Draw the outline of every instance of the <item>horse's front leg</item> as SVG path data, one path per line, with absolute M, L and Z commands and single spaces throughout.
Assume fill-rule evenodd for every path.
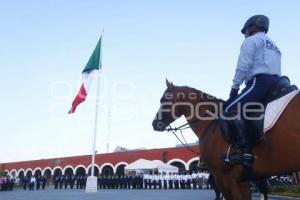
M 227 184 L 226 183 L 227 179 L 223 174 L 219 174 L 218 173 L 214 174 L 214 175 L 216 187 L 218 187 L 218 188 L 222 194 L 223 197 L 227 200 L 232 200 L 232 197 L 229 185 Z
M 242 198 L 246 200 L 250 200 L 252 199 L 251 195 L 250 186 L 248 182 L 243 182 L 239 184 L 241 193 L 243 197 Z
M 242 182 L 242 183 L 236 179 L 231 175 L 215 175 L 215 181 L 218 188 L 219 186 L 219 188 L 223 195 L 226 200 L 251 200 L 251 196 L 249 184 L 246 182 Z

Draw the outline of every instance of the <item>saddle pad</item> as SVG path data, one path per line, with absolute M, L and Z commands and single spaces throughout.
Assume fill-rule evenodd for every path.
M 264 122 L 264 131 L 265 133 L 273 127 L 288 104 L 299 92 L 299 90 L 296 90 L 289 93 L 284 96 L 269 103 L 267 105 L 265 113 Z

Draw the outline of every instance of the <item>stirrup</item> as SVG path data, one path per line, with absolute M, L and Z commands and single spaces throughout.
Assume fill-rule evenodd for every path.
M 248 153 L 244 153 L 243 156 L 243 157 L 246 156 L 244 157 L 249 157 L 254 159 L 258 159 L 258 157 Z
M 232 146 L 233 145 L 230 145 L 227 151 L 226 158 L 224 160 L 226 163 L 230 163 L 230 161 L 229 157 Z

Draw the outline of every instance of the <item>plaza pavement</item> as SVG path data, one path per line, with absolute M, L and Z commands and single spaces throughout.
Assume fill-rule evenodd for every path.
M 210 190 L 100 190 L 96 193 L 85 193 L 84 190 L 69 190 L 71 189 L 64 190 L 60 190 L 48 189 L 43 191 L 27 191 L 19 190 L 4 192 L 0 192 L 0 200 L 214 200 L 214 193 Z M 254 200 L 258 200 L 259 199 L 257 195 L 255 195 Z M 282 199 L 287 199 L 285 198 L 279 198 Z M 272 200 L 273 198 L 269 198 Z

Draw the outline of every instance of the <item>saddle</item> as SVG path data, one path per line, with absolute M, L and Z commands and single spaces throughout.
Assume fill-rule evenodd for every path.
M 245 129 L 249 133 L 245 133 L 247 137 L 247 141 L 249 142 L 250 148 L 252 148 L 261 141 L 265 141 L 264 127 L 265 119 L 265 115 L 266 109 L 261 113 L 257 112 L 253 114 L 251 112 L 251 117 L 264 116 L 258 120 L 244 121 L 245 125 Z M 275 83 L 267 97 L 264 103 L 264 107 L 267 108 L 267 105 L 285 96 L 287 96 L 294 91 L 298 90 L 297 86 L 291 84 L 289 78 L 285 76 L 281 76 Z M 233 147 L 239 147 L 239 139 L 236 133 L 236 127 L 234 127 L 230 121 L 226 121 L 223 119 L 219 118 L 218 122 L 220 126 L 224 139 Z M 287 105 L 282 105 L 283 108 Z

